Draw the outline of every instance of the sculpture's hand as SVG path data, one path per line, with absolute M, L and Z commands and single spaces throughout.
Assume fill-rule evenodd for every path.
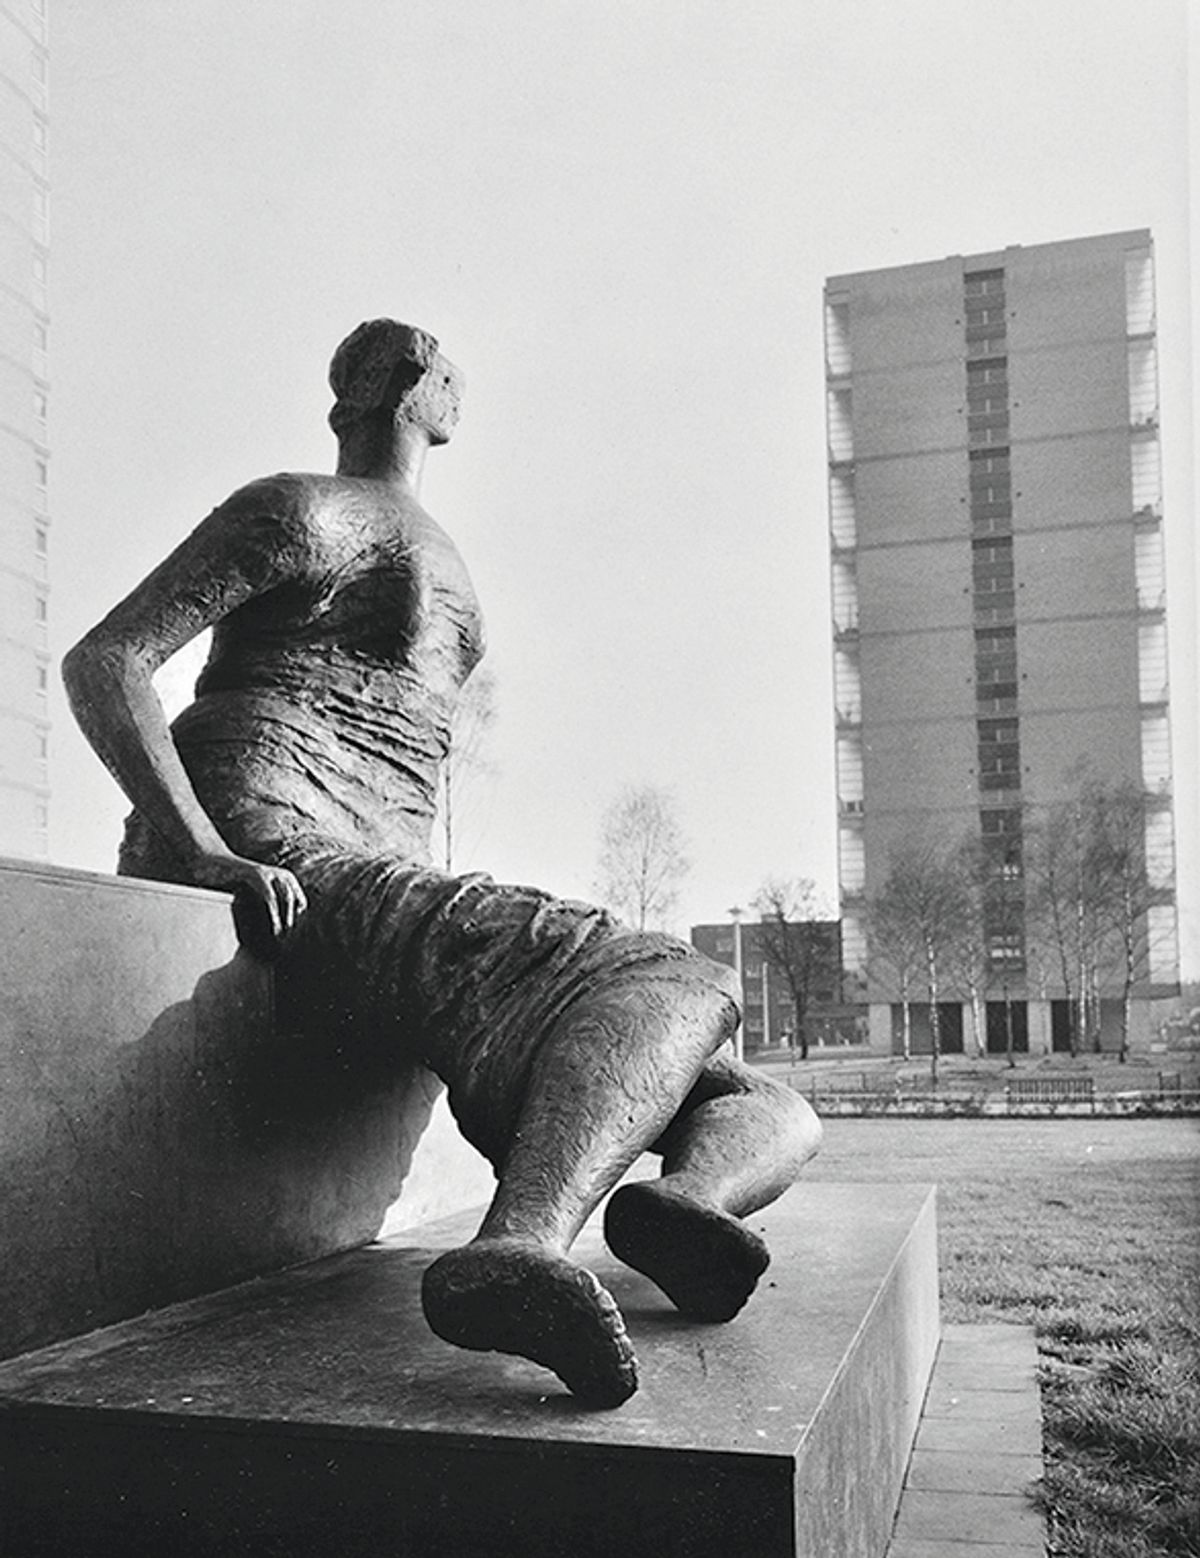
M 197 884 L 235 892 L 235 920 L 241 941 L 259 955 L 271 956 L 284 936 L 293 928 L 306 909 L 306 898 L 300 883 L 290 871 L 230 854 L 207 854 L 191 862 L 191 874 Z

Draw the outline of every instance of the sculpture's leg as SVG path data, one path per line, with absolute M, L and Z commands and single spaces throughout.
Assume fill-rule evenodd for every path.
M 751 1293 L 770 1260 L 766 1245 L 740 1219 L 773 1201 L 795 1181 L 803 1164 L 819 1147 L 822 1127 L 803 1097 L 737 1061 L 727 1047 L 708 1062 L 674 1121 L 653 1148 L 663 1154 L 663 1176 L 656 1181 L 636 1182 L 616 1190 L 605 1211 L 605 1235 L 614 1255 L 654 1280 L 684 1314 L 699 1320 L 724 1321 L 734 1317 Z
M 537 1054 L 522 1107 L 501 1165 L 497 1193 L 473 1243 L 439 1258 L 425 1274 L 422 1303 L 433 1331 L 460 1346 L 516 1353 L 554 1370 L 581 1400 L 596 1406 L 617 1406 L 637 1389 L 636 1363 L 616 1304 L 594 1276 L 565 1258 L 586 1217 L 640 1153 L 661 1136 L 709 1057 L 731 1032 L 735 1008 L 721 992 L 704 984 L 643 978 L 607 987 L 576 1002 L 548 1033 Z

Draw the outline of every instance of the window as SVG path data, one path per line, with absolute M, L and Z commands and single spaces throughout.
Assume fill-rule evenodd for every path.
M 45 391 L 35 388 L 33 397 L 34 413 L 36 419 L 41 422 L 45 422 L 48 414 L 48 398 Z
M 1007 410 L 1008 399 L 1005 386 L 999 386 L 992 384 L 969 385 L 967 393 L 968 404 L 971 415 L 1003 412 Z
M 996 357 L 998 358 L 974 361 L 968 365 L 967 374 L 969 388 L 979 385 L 1007 385 L 1007 357 Z
M 45 527 L 40 525 L 35 527 L 35 549 L 38 554 L 44 556 L 48 550 L 48 533 Z
M 964 273 L 964 292 L 967 297 L 998 295 L 1003 293 L 1004 285 L 1004 268 L 996 268 Z
M 39 759 L 46 759 L 48 756 L 48 751 L 49 747 L 48 736 L 44 730 L 37 733 L 37 748 Z
M 47 598 L 42 595 L 35 596 L 35 620 L 44 624 L 48 619 L 48 605 Z
M 1013 565 L 1013 538 L 1009 536 L 997 536 L 972 539 L 972 565 L 975 570 L 992 565 L 1002 565 L 1011 570 Z
M 1018 723 L 1016 719 L 986 719 L 978 721 L 977 734 L 980 745 L 1015 743 L 1018 738 Z
M 45 352 L 48 348 L 48 330 L 46 321 L 41 319 L 34 319 L 34 344 L 36 349 Z
M 977 419 L 968 418 L 968 438 L 972 447 L 983 447 L 991 445 L 1007 444 L 1010 436 L 1009 418 L 1006 414 L 1002 416 L 991 416 Z
M 35 479 L 38 487 L 44 490 L 48 484 L 48 469 L 46 459 L 38 455 L 35 459 Z
M 43 692 L 47 691 L 48 685 L 48 674 L 47 667 L 43 664 L 39 664 L 36 669 L 36 686 L 39 692 Z
M 970 468 L 972 477 L 983 475 L 1007 474 L 1010 470 L 1010 452 L 1007 446 L 990 450 L 970 451 L 969 458 L 971 463 Z

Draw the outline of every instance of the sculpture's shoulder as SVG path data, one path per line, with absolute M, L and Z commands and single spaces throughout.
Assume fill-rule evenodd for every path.
M 344 528 L 345 501 L 338 478 L 308 473 L 282 472 L 255 479 L 233 492 L 212 516 L 242 550 L 267 558 L 286 573 L 305 573 L 320 567 L 331 548 L 335 548 Z

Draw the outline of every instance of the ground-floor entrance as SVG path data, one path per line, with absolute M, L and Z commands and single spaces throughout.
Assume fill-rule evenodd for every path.
M 963 1006 L 961 1002 L 941 1002 L 937 1004 L 938 1024 L 938 1049 L 941 1054 L 961 1054 L 964 1050 Z M 933 1036 L 930 1003 L 910 1003 L 908 1010 L 909 1054 L 931 1055 L 933 1048 Z M 904 1054 L 905 1016 L 903 1003 L 894 1003 L 891 1008 L 892 1022 L 892 1053 Z
M 1027 1003 L 1023 1000 L 989 1000 L 986 1004 L 986 1048 L 988 1054 L 1029 1053 L 1029 1027 Z

